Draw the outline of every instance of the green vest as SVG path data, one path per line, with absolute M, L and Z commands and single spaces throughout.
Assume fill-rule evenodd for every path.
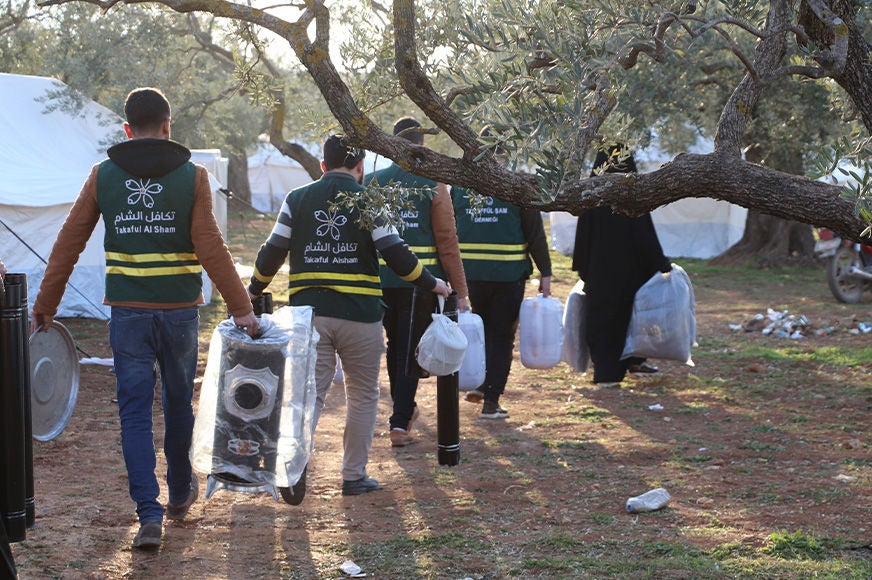
M 432 228 L 431 212 L 432 200 L 429 195 L 410 195 L 415 210 L 402 210 L 401 215 L 404 225 L 400 235 L 419 260 L 434 276 L 445 279 L 446 277 L 438 256 L 435 239 Z M 437 182 L 411 174 L 396 164 L 392 165 L 367 176 L 363 182 L 369 183 L 374 177 L 382 187 L 394 181 L 404 187 L 417 189 L 430 188 L 435 190 Z M 380 275 L 382 288 L 413 288 L 412 284 L 401 279 L 380 259 Z
M 196 256 L 191 238 L 191 219 L 194 202 L 195 166 L 188 161 L 161 178 L 137 178 L 108 159 L 100 164 L 97 177 L 97 202 L 105 223 L 104 247 L 106 262 L 106 297 L 109 302 L 179 303 L 196 301 L 202 290 L 202 268 Z
M 477 213 L 470 207 L 467 190 L 454 187 L 452 193 L 460 251 L 467 280 L 478 281 L 510 282 L 528 278 L 532 272 L 532 264 L 527 249 L 527 244 L 521 225 L 521 207 L 490 197 L 486 197 L 486 203 Z
M 317 181 L 292 191 L 286 198 L 291 218 L 290 265 L 289 284 L 291 305 L 309 305 L 314 307 L 317 315 L 364 322 L 376 322 L 382 319 L 380 280 L 378 274 L 378 256 L 370 232 L 360 227 L 358 212 L 345 210 L 331 211 L 327 208 L 340 191 L 355 192 L 364 189 L 351 178 L 337 177 L 327 174 Z

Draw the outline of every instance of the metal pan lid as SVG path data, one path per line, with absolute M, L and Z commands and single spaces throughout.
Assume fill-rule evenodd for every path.
M 50 441 L 61 433 L 69 421 L 76 403 L 79 384 L 79 363 L 73 338 L 67 328 L 54 320 L 48 330 L 34 333 L 29 340 L 29 350 L 31 377 L 31 399 L 32 437 L 39 441 Z

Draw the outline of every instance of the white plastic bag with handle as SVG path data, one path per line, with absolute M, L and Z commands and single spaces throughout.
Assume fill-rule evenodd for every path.
M 433 376 L 446 376 L 456 373 L 461 367 L 468 344 L 468 339 L 457 323 L 453 321 L 443 313 L 445 298 L 439 295 L 439 313 L 432 313 L 432 321 L 423 334 L 420 340 L 415 353 L 416 359 L 421 368 L 428 372 Z
M 625 359 L 631 356 L 678 361 L 694 367 L 691 357 L 691 347 L 696 346 L 695 333 L 695 300 L 691 282 L 686 272 L 679 265 L 673 264 L 670 273 L 656 273 L 636 292 L 630 324 L 627 333 L 625 346 L 621 359 Z

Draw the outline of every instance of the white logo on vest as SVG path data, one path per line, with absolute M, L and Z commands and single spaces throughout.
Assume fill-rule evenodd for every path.
M 342 215 L 337 215 L 336 211 L 329 213 L 319 209 L 314 212 L 315 219 L 321 223 L 316 230 L 316 235 L 323 237 L 329 234 L 331 238 L 337 242 L 340 238 L 340 232 L 339 228 L 343 226 L 347 223 L 347 217 Z
M 152 184 L 149 179 L 144 182 L 131 179 L 126 180 L 125 185 L 132 193 L 128 196 L 127 201 L 129 205 L 136 205 L 141 199 L 146 208 L 152 208 L 154 205 L 154 199 L 152 196 L 161 193 L 163 189 L 162 185 L 158 183 Z

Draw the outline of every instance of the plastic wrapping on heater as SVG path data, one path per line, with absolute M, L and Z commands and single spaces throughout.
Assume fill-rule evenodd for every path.
M 289 487 L 297 482 L 308 461 L 312 445 L 312 428 L 316 394 L 314 374 L 318 336 L 312 325 L 312 307 L 284 307 L 271 314 L 260 316 L 260 334 L 254 339 L 228 319 L 219 323 L 212 335 L 206 369 L 200 393 L 191 451 L 193 467 L 203 473 L 229 475 L 245 482 L 269 484 L 278 487 Z

